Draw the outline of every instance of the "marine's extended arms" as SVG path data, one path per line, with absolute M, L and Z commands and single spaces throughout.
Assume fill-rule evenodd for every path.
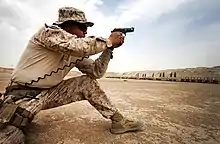
M 131 28 L 116 28 L 111 31 L 112 32 L 121 32 L 125 35 L 127 34 L 125 33 L 134 32 L 134 27 L 129 27 Z M 111 55 L 111 60 L 113 57 L 113 55 Z M 113 50 L 115 48 L 109 48 Z

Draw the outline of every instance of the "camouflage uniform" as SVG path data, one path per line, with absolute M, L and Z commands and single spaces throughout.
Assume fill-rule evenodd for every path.
M 50 26 L 45 25 L 31 38 L 23 54 L 12 75 L 11 83 L 8 89 L 12 88 L 12 90 L 8 90 L 5 101 L 9 103 L 14 103 L 36 115 L 40 110 L 52 108 L 82 100 L 88 100 L 92 106 L 102 114 L 102 116 L 113 121 L 113 133 L 122 133 L 131 130 L 136 130 L 139 125 L 135 124 L 131 121 L 126 120 L 111 103 L 105 93 L 100 87 L 96 79 L 101 78 L 105 73 L 112 55 L 112 49 L 109 49 L 112 45 L 108 38 L 96 37 L 92 37 L 80 38 L 65 31 L 56 25 L 69 20 L 71 20 L 83 23 L 88 26 L 92 26 L 94 24 L 87 21 L 83 12 L 77 9 L 70 7 L 64 7 L 59 10 L 59 20 Z M 64 80 L 63 79 L 73 67 L 78 68 L 84 75 Z M 102 52 L 102 54 L 94 61 L 88 58 L 90 56 Z M 0 135 L 1 139 L 0 142 L 7 143 L 8 138 Z M 15 86 L 21 87 L 13 90 L 14 85 Z M 11 142 L 8 141 L 8 143 L 15 143 L 15 141 Z M 117 130 L 119 126 L 121 130 Z M 10 130 L 13 131 L 14 127 Z M 22 139 L 23 135 L 19 138 Z
M 94 79 L 89 76 L 85 75 L 82 75 L 82 76 L 70 78 L 66 80 L 63 80 L 61 83 L 54 87 L 47 90 L 42 91 L 36 98 L 40 98 L 39 99 L 35 99 L 29 100 L 29 98 L 24 98 L 17 101 L 16 100 L 16 104 L 18 104 L 22 107 L 25 108 L 30 111 L 36 115 L 40 110 L 43 110 L 61 106 L 64 105 L 74 102 L 84 100 L 88 100 L 92 106 L 94 106 L 104 117 L 109 119 L 117 110 L 116 109 L 110 102 L 107 96 L 104 91 L 100 88 L 99 83 Z

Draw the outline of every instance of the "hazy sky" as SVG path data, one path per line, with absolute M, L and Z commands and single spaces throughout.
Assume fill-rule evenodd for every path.
M 135 26 L 135 32 L 127 35 L 125 42 L 123 46 L 114 51 L 114 59 L 111 60 L 108 71 L 117 71 L 154 70 L 172 68 L 178 68 L 208 66 L 220 65 L 220 43 L 218 40 L 220 37 L 220 0 L 119 0 L 44 0 L 0 0 L 0 38 L 1 42 L 0 61 L 0 66 L 6 66 L 8 67 L 15 66 L 25 48 L 30 37 L 45 23 L 50 24 L 57 20 L 58 8 L 64 6 L 72 6 L 84 10 L 86 13 L 87 19 L 95 23 L 94 27 L 89 28 L 88 35 L 102 36 L 107 37 L 114 27 L 124 27 Z M 98 55 L 91 58 L 95 59 Z

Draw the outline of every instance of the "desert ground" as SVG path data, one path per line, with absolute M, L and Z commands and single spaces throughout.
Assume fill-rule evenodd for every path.
M 102 88 L 106 93 L 112 102 L 123 114 L 131 119 L 137 119 L 143 121 L 145 126 L 145 130 L 138 132 L 133 132 L 120 135 L 114 135 L 109 132 L 110 121 L 104 118 L 86 101 L 80 101 L 64 106 L 48 110 L 41 111 L 35 118 L 30 128 L 27 133 L 27 144 L 172 144 L 220 144 L 220 85 L 213 84 L 191 83 L 170 82 L 162 81 L 134 80 L 126 80 L 102 78 L 99 81 Z M 4 81 L 6 78 L 0 75 L 2 90 L 5 85 Z

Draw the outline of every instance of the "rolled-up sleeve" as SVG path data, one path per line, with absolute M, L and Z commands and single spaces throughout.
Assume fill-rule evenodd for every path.
M 81 61 L 78 63 L 77 63 L 76 67 L 83 73 L 88 75 L 96 79 L 102 78 L 104 75 L 108 67 L 109 62 L 111 58 L 112 52 L 111 50 L 107 49 L 94 61 L 92 59 L 86 58 Z

